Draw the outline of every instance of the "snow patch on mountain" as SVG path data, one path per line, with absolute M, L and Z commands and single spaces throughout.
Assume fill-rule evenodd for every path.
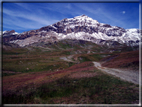
M 138 44 L 140 40 L 140 30 L 136 29 L 124 29 L 120 27 L 114 26 L 108 25 L 110 24 L 99 23 L 98 21 L 91 18 L 85 15 L 80 15 L 82 16 L 75 16 L 77 17 L 67 19 L 67 18 L 60 21 L 51 25 L 35 30 L 33 30 L 25 32 L 19 34 L 13 30 L 11 31 L 7 31 L 3 32 L 3 36 L 13 36 L 10 38 L 4 38 L 3 40 L 7 42 L 14 43 L 15 43 L 21 46 L 21 47 L 34 43 L 43 41 L 46 42 L 54 42 L 60 40 L 69 39 L 73 39 L 89 41 L 99 44 L 102 40 L 103 42 L 103 44 L 108 41 L 112 41 L 116 42 L 116 41 L 122 44 L 123 43 L 125 43 L 129 45 L 138 45 Z

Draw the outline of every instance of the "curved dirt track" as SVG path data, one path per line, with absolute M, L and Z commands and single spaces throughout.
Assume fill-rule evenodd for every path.
M 112 68 L 102 67 L 100 62 L 97 62 L 93 61 L 95 67 L 102 71 L 110 74 L 120 78 L 121 79 L 126 81 L 131 82 L 135 84 L 139 84 L 139 72 L 137 71 L 128 70 L 120 69 Z M 63 57 L 59 58 L 65 61 L 72 62 L 73 62 L 71 58 L 72 58 L 72 54 L 71 56 Z
M 135 84 L 139 84 L 139 73 L 137 72 L 127 70 L 117 69 L 112 68 L 102 67 L 100 63 L 98 62 L 93 62 L 95 67 L 102 71 L 106 72 L 120 78 L 123 80 L 131 82 Z

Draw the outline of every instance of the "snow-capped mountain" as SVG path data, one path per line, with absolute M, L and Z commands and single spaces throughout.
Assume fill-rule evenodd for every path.
M 114 26 L 112 26 L 108 24 L 100 23 L 96 20 L 94 20 L 91 18 L 85 15 L 81 15 L 76 17 L 67 19 L 67 18 L 60 21 L 54 24 L 40 28 L 41 29 L 33 30 L 17 34 L 14 30 L 10 31 L 7 31 L 3 33 L 3 42 L 12 43 L 18 44 L 19 46 L 23 47 L 30 44 L 38 42 L 53 42 L 65 39 L 73 39 L 89 41 L 102 45 L 107 43 L 108 46 L 109 44 L 108 40 L 109 41 L 113 42 L 117 42 L 121 44 L 125 43 L 128 45 L 138 45 L 140 40 L 140 30 L 136 29 L 124 29 L 120 27 Z

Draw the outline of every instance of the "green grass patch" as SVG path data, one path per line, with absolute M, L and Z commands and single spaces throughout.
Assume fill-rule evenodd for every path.
M 2 73 L 2 77 L 7 76 L 15 75 L 15 73 Z
M 60 42 L 58 44 L 61 48 L 66 49 L 72 48 L 72 46 L 71 45 L 67 43 L 64 44 Z
M 102 58 L 103 57 L 99 54 L 98 54 L 89 55 L 94 58 L 91 58 L 95 61 L 100 61 Z
M 16 55 L 25 54 L 29 51 L 25 48 L 13 48 L 9 50 L 2 50 L 2 55 Z
M 86 56 L 82 56 L 78 57 L 79 61 L 81 62 L 92 61 Z
M 9 71 L 20 72 L 24 73 L 25 72 L 35 72 L 46 71 L 50 71 L 48 70 L 52 71 L 55 70 L 59 69 L 57 70 L 65 69 L 71 66 L 72 64 L 73 66 L 73 63 L 67 62 L 62 62 L 64 61 L 58 62 L 33 62 L 27 61 L 29 62 L 21 62 L 23 63 L 17 62 L 13 62 L 9 63 L 11 62 L 7 63 L 9 62 L 3 64 L 2 67 L 3 71 Z
M 98 54 L 93 54 L 89 55 L 85 54 L 84 55 L 80 55 L 78 58 L 80 62 L 91 61 L 99 61 L 103 58 L 102 55 Z
M 76 64 L 72 62 L 69 62 L 68 65 L 70 67 Z

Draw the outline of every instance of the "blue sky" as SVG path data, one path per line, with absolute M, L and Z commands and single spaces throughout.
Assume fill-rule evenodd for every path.
M 84 14 L 96 20 L 101 23 L 104 23 L 109 24 L 113 26 L 118 26 L 126 29 L 135 28 L 139 28 L 139 3 L 19 3 L 13 2 L 15 3 L 3 3 L 3 31 L 8 30 L 14 30 L 17 32 L 22 33 L 22 32 L 40 28 L 44 26 L 48 26 L 49 25 L 57 22 L 65 18 L 71 18 Z

